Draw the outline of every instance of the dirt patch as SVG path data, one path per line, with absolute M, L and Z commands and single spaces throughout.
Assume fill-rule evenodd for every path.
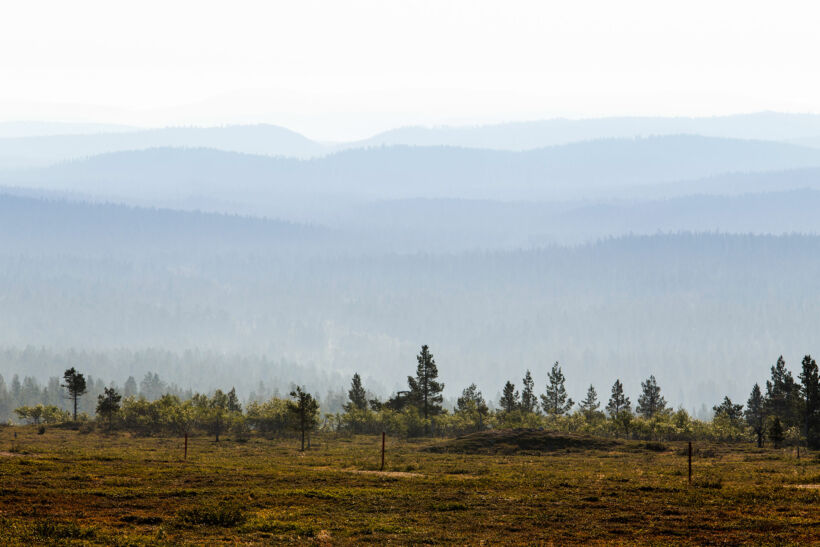
M 790 485 L 787 487 L 799 489 L 816 490 L 820 490 L 820 484 L 798 484 L 794 485 Z
M 555 432 L 539 429 L 507 429 L 479 432 L 452 439 L 427 448 L 425 450 L 438 453 L 491 454 L 505 454 L 551 452 L 555 451 L 610 450 L 621 445 L 620 441 L 577 434 Z
M 5 451 L 0 451 L 0 457 L 23 457 L 24 455 L 25 454 L 16 453 Z

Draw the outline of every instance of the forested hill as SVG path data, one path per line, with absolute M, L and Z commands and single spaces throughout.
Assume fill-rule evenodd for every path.
M 307 200 L 434 198 L 521 200 L 536 199 L 593 198 L 603 190 L 713 176 L 733 172 L 759 172 L 820 166 L 820 150 L 779 143 L 708 138 L 696 136 L 669 136 L 652 138 L 596 141 L 544 148 L 527 152 L 513 152 L 441 147 L 392 147 L 352 150 L 313 160 L 300 160 L 247 155 L 204 149 L 157 149 L 109 154 L 41 169 L 0 173 L 0 185 L 89 193 L 101 197 L 144 202 L 185 204 L 187 200 L 229 211 L 256 212 L 307 206 Z
M 389 252 L 301 254 L 276 245 L 218 246 L 204 254 L 213 233 L 198 221 L 235 223 L 239 235 L 246 221 L 227 217 L 190 215 L 189 240 L 165 253 L 141 253 L 142 244 L 161 246 L 162 234 L 122 241 L 119 253 L 98 253 L 92 236 L 59 239 L 58 228 L 51 232 L 60 244 L 33 242 L 27 247 L 10 236 L 0 248 L 0 283 L 4 288 L 0 346 L 99 349 L 156 347 L 176 351 L 197 348 L 240 355 L 258 354 L 346 374 L 356 370 L 393 390 L 401 386 L 420 342 L 433 346 L 450 397 L 473 380 L 488 393 L 530 368 L 538 384 L 545 381 L 546 368 L 558 359 L 564 367 L 571 396 L 580 397 L 591 382 L 608 386 L 619 376 L 631 390 L 653 373 L 672 399 L 689 407 L 713 403 L 727 393 L 740 401 L 781 352 L 791 363 L 820 345 L 815 313 L 820 306 L 820 238 L 811 236 L 763 236 L 688 234 L 614 238 L 578 247 L 552 247 L 515 251 L 393 254 Z M 207 379 L 215 386 L 233 383 L 240 369 L 227 368 Z M 165 380 L 185 385 L 189 370 L 162 370 Z M 138 212 L 112 207 L 109 214 L 138 220 Z M 243 382 L 270 381 L 261 370 Z M 110 231 L 112 249 L 120 237 L 116 228 Z M 88 370 L 96 377 L 112 377 L 104 370 Z
M 113 254 L 132 258 L 155 252 L 179 252 L 186 256 L 199 253 L 269 251 L 271 246 L 294 251 L 307 244 L 317 246 L 329 241 L 330 236 L 327 230 L 318 226 L 243 216 L 135 207 L 125 205 L 36 198 L 0 193 L 0 244 L 5 254 L 18 254 L 48 256 L 54 254 L 75 254 L 90 255 Z

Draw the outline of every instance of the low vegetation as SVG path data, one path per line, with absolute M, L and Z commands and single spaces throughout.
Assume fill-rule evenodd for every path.
M 0 544 L 135 545 L 240 544 L 384 544 L 453 543 L 582 544 L 596 543 L 811 544 L 820 532 L 820 460 L 816 454 L 792 449 L 757 448 L 753 443 L 695 443 L 692 484 L 688 483 L 686 442 L 656 443 L 541 434 L 550 443 L 570 439 L 570 446 L 551 445 L 549 450 L 528 449 L 493 453 L 439 450 L 453 440 L 387 438 L 385 469 L 380 471 L 380 436 L 316 432 L 311 448 L 301 452 L 297 434 L 283 440 L 254 437 L 245 442 L 201 436 L 190 436 L 186 461 L 182 439 L 144 436 L 99 430 L 86 434 L 67 428 L 49 426 L 41 436 L 34 425 L 0 428 L 0 448 L 15 446 L 15 451 L 0 453 Z M 493 432 L 503 442 L 537 436 L 537 431 Z M 492 434 L 468 435 L 462 442 L 469 444 Z

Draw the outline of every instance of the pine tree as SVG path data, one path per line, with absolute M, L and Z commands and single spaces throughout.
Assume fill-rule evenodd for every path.
M 820 376 L 816 362 L 810 355 L 806 355 L 802 362 L 802 370 L 799 376 L 801 383 L 800 391 L 803 400 L 802 403 L 804 418 L 804 434 L 809 448 L 816 448 L 820 447 Z
M 547 386 L 545 395 L 541 395 L 542 406 L 545 413 L 551 416 L 559 416 L 568 412 L 574 404 L 573 400 L 567 396 L 565 385 L 565 379 L 557 360 L 553 366 L 549 374 L 549 383 Z
M 123 396 L 127 398 L 128 397 L 134 397 L 137 395 L 138 391 L 136 380 L 133 376 L 129 376 L 124 385 L 123 392 Z
M 242 406 L 236 394 L 235 388 L 232 387 L 231 391 L 227 395 L 227 400 L 226 407 L 229 412 L 233 412 L 242 413 Z
M 354 373 L 351 384 L 351 388 L 348 392 L 348 396 L 349 402 L 345 404 L 343 408 L 348 412 L 352 410 L 366 410 L 368 405 L 365 388 L 363 388 L 360 376 L 358 373 Z
M 488 407 L 481 391 L 477 388 L 476 384 L 473 383 L 462 391 L 461 395 L 457 400 L 456 410 L 459 412 L 467 412 L 475 410 L 480 414 L 486 415 L 488 411 Z
M 113 418 L 120 409 L 120 402 L 122 398 L 120 394 L 113 387 L 109 388 L 105 387 L 103 393 L 99 395 L 96 409 L 96 413 L 100 416 L 106 418 L 108 422 L 108 428 L 111 429 L 113 425 Z
M 474 383 L 462 391 L 461 395 L 457 400 L 456 411 L 471 417 L 475 420 L 475 428 L 480 431 L 484 428 L 484 418 L 488 415 L 489 410 L 485 400 L 481 392 Z
M 725 396 L 723 401 L 721 404 L 713 406 L 714 418 L 723 418 L 729 421 L 732 426 L 739 426 L 743 417 L 743 404 L 734 404 L 728 396 Z
M 631 403 L 629 398 L 624 395 L 623 385 L 619 379 L 616 380 L 612 387 L 611 396 L 607 405 L 606 409 L 610 416 L 611 417 L 615 417 L 622 412 L 631 412 Z
M 521 399 L 520 408 L 526 413 L 538 413 L 538 399 L 534 389 L 534 382 L 531 375 L 531 371 L 527 370 L 525 376 L 522 381 L 523 385 L 521 393 Z
M 658 414 L 667 410 L 667 404 L 665 400 L 661 395 L 661 391 L 653 374 L 646 381 L 641 383 L 642 393 L 639 398 L 636 410 L 639 414 L 646 418 L 651 418 Z
M 499 402 L 500 406 L 505 413 L 509 413 L 518 409 L 520 405 L 519 394 L 515 389 L 514 385 L 509 381 L 507 381 L 504 387 L 501 398 Z
M 769 428 L 769 439 L 772 441 L 774 448 L 780 448 L 782 442 L 784 438 L 783 427 L 781 421 L 779 417 L 775 415 L 772 420 L 771 425 Z
M 79 397 L 86 393 L 87 389 L 86 381 L 84 375 L 77 372 L 75 368 L 72 367 L 64 372 L 64 382 L 62 385 L 68 392 L 69 398 L 73 400 L 73 413 L 74 421 L 77 421 L 77 409 Z
M 312 395 L 304 391 L 300 386 L 289 394 L 294 400 L 288 402 L 288 407 L 294 419 L 294 423 L 296 427 L 301 433 L 301 451 L 305 450 L 305 435 L 314 429 L 318 422 L 319 404 Z
M 766 406 L 767 414 L 776 416 L 780 418 L 781 425 L 787 427 L 800 424 L 801 420 L 797 419 L 797 408 L 799 401 L 799 389 L 791 373 L 786 367 L 782 354 L 771 368 L 771 379 L 766 381 Z
M 600 407 L 600 403 L 597 397 L 597 393 L 593 385 L 590 385 L 585 398 L 580 404 L 581 410 L 587 419 L 594 417 Z
M 417 367 L 416 378 L 408 377 L 408 383 L 410 390 L 410 398 L 417 405 L 425 420 L 431 416 L 439 414 L 442 410 L 441 404 L 443 400 L 442 392 L 445 385 L 436 380 L 438 376 L 437 367 L 434 358 L 427 345 L 423 345 L 420 353 L 417 357 Z
M 765 430 L 765 413 L 764 400 L 759 385 L 755 384 L 749 397 L 744 415 L 747 423 L 756 436 L 758 448 L 763 447 L 763 442 Z

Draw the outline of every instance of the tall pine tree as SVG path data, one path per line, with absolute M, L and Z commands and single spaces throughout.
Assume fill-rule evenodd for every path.
M 504 387 L 501 398 L 499 402 L 500 406 L 505 413 L 509 413 L 518 409 L 520 405 L 519 394 L 515 389 L 514 385 L 509 381 L 507 381 Z
M 538 413 L 538 399 L 535 392 L 534 383 L 531 373 L 528 369 L 522 381 L 523 383 L 523 387 L 521 393 L 521 401 L 520 406 L 523 412 L 528 413 Z
M 600 403 L 597 397 L 597 393 L 593 385 L 590 385 L 587 392 L 585 399 L 579 404 L 580 408 L 587 420 L 601 414 L 599 413 Z
M 802 408 L 804 416 L 804 433 L 808 448 L 816 448 L 820 447 L 820 376 L 818 373 L 818 367 L 816 362 L 810 355 L 806 355 L 802 362 L 802 370 L 799 376 L 801 383 L 800 390 L 802 398 Z
M 765 419 L 766 415 L 765 408 L 765 403 L 759 385 L 755 384 L 748 400 L 744 414 L 747 424 L 752 430 L 756 437 L 758 447 L 762 447 L 765 430 Z
M 547 415 L 552 416 L 558 416 L 566 414 L 571 409 L 574 404 L 573 400 L 567 396 L 565 385 L 565 377 L 557 360 L 553 366 L 548 376 L 549 382 L 546 388 L 545 394 L 541 395 L 542 408 Z
M 445 385 L 437 381 L 438 373 L 434 358 L 427 345 L 423 345 L 417 359 L 417 366 L 416 377 L 408 377 L 408 383 L 410 390 L 410 398 L 415 402 L 426 421 L 431 416 L 441 413 L 443 397 L 441 393 Z
M 612 387 L 611 396 L 607 405 L 606 409 L 610 416 L 613 417 L 617 416 L 620 412 L 631 412 L 631 403 L 629 398 L 624 395 L 623 385 L 619 379 L 616 380 Z
M 639 397 L 636 409 L 639 414 L 646 418 L 651 418 L 657 414 L 667 410 L 667 404 L 664 397 L 661 396 L 661 391 L 653 374 L 646 381 L 641 383 L 642 392 Z
M 343 408 L 347 411 L 356 410 L 366 410 L 368 405 L 365 388 L 364 390 L 359 373 L 354 373 L 351 383 L 351 388 L 348 392 L 348 396 L 349 402 L 345 404 Z

